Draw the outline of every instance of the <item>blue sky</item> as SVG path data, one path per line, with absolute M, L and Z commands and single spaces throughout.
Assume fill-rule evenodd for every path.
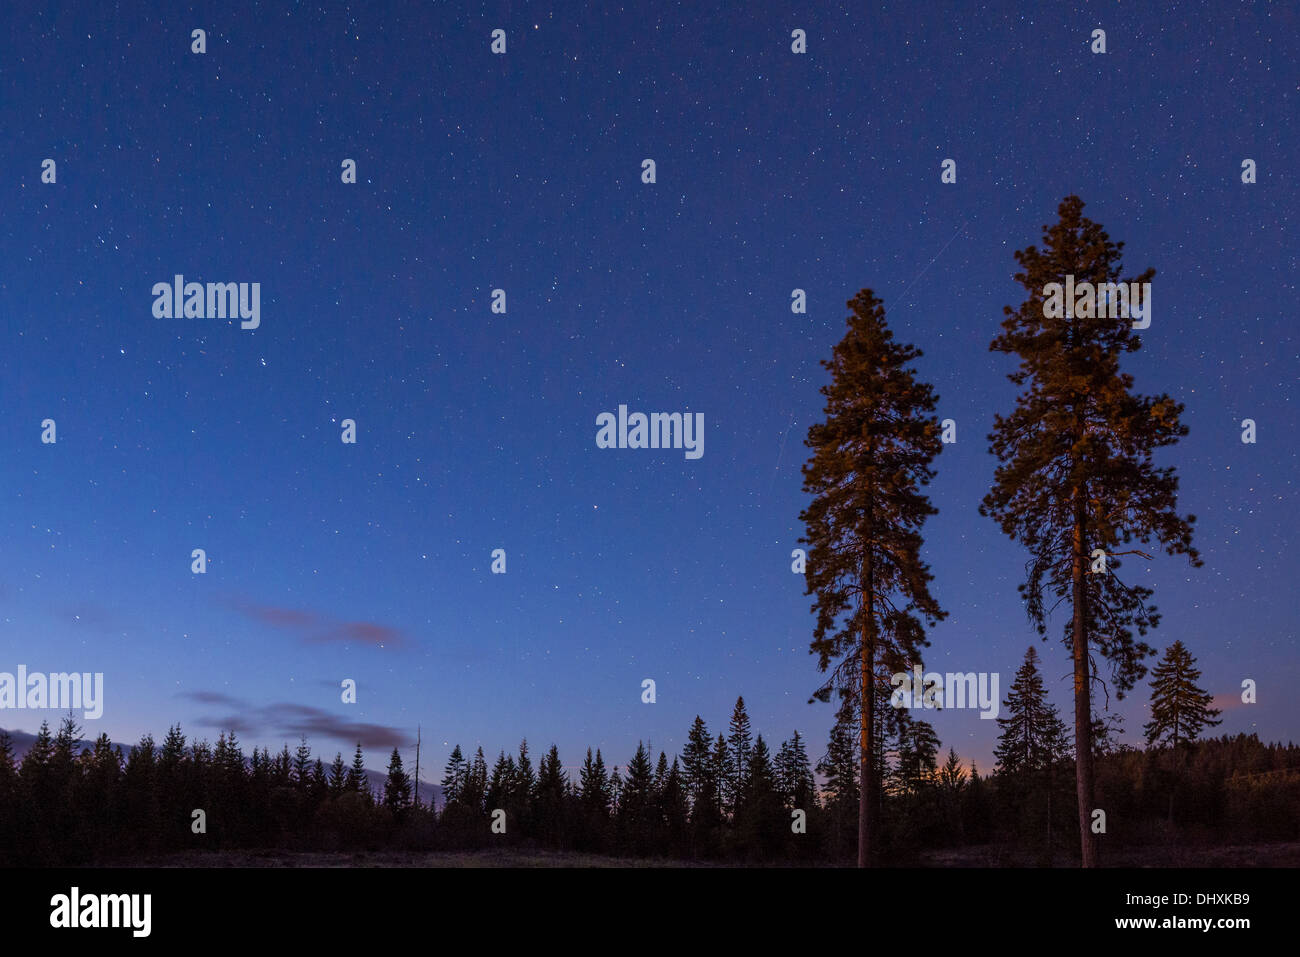
M 931 632 L 930 669 L 1001 672 L 1004 692 L 1033 637 L 1016 594 L 1026 555 L 976 510 L 994 474 L 984 435 L 1015 398 L 1007 359 L 987 352 L 1005 307 L 1022 301 L 1012 252 L 1035 242 L 1069 193 L 1125 247 L 1128 272 L 1155 267 L 1152 326 L 1126 364 L 1144 393 L 1166 392 L 1185 404 L 1190 435 L 1160 459 L 1180 471 L 1180 511 L 1195 513 L 1204 569 L 1167 556 L 1128 566 L 1165 615 L 1152 644 L 1186 643 L 1229 708 L 1220 732 L 1296 737 L 1295 456 L 1296 13 L 1272 4 L 1188 4 L 1171 11 L 1093 4 L 1020 13 L 1012 3 L 918 16 L 913 5 L 489 5 L 259 6 L 224 2 L 148 12 L 17 7 L 0 14 L 0 265 L 0 670 L 104 672 L 106 713 L 87 729 L 127 742 L 176 722 L 202 737 L 236 725 L 245 747 L 308 739 L 328 757 L 361 736 L 372 753 L 425 736 L 424 766 L 441 766 L 452 743 L 488 751 L 556 743 L 569 766 L 591 745 L 623 764 L 641 739 L 674 753 L 697 712 L 718 732 L 743 693 L 756 728 L 776 745 L 797 727 L 821 755 L 832 709 L 805 703 L 821 680 L 808 649 L 814 619 L 789 557 L 801 533 L 803 439 L 821 412 L 822 360 L 843 333 L 847 299 L 866 286 L 882 297 L 895 335 L 925 350 L 917 365 L 959 433 L 939 458 L 925 554 L 948 618 Z M 198 282 L 260 282 L 262 322 L 153 318 L 151 287 L 179 273 Z M 635 412 L 703 412 L 706 453 L 596 448 L 596 417 L 623 404 Z M 997 728 L 968 710 L 933 717 L 943 743 L 988 768 Z M 1068 713 L 1067 654 L 1053 643 L 1040 649 L 1052 698 Z M 1131 742 L 1143 719 L 1143 686 L 1122 708 Z M 1242 679 L 1260 682 L 1258 704 L 1236 705 Z M 208 573 L 190 574 L 191 549 L 206 549 Z M 807 290 L 808 314 L 791 314 L 793 288 Z M 355 706 L 339 700 L 343 678 L 359 682 Z M 1256 419 L 1258 443 L 1240 442 L 1242 418 Z M 507 550 L 507 574 L 489 573 L 494 548 Z M 357 184 L 340 182 L 342 159 L 357 160 Z M 957 160 L 957 183 L 940 183 L 942 159 Z M 507 30 L 506 55 L 488 50 L 495 27 Z M 807 30 L 808 54 L 790 52 L 794 28 Z M 43 419 L 57 421 L 57 444 L 40 443 Z M 41 183 L 42 159 L 57 160 L 57 183 Z M 1258 163 L 1258 183 L 1240 183 L 1245 157 Z M 196 27 L 207 29 L 207 53 L 189 52 Z M 1089 52 L 1095 28 L 1107 30 L 1107 53 Z M 657 703 L 641 703 L 642 679 L 656 680 Z M 345 418 L 357 422 L 357 444 L 339 441 Z M 656 183 L 641 183 L 642 159 L 656 160 Z M 495 288 L 507 291 L 506 314 L 489 310 Z M 32 712 L 0 725 L 34 730 Z

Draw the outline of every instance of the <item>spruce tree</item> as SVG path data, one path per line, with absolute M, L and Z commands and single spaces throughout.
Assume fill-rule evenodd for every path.
M 160 769 L 170 773 L 178 769 L 186 756 L 186 739 L 179 725 L 171 725 L 165 737 L 159 755 L 159 761 Z
M 997 774 L 1008 782 L 1021 778 L 1027 779 L 1047 770 L 1052 763 L 1062 757 L 1067 746 L 1065 727 L 1056 708 L 1048 701 L 1038 666 L 1038 656 L 1035 648 L 1030 646 L 1002 705 L 1003 714 L 995 719 L 1001 731 L 994 753 Z
M 1056 771 L 1058 763 L 1068 756 L 1069 744 L 1066 728 L 1056 708 L 1047 699 L 1038 666 L 1038 657 L 1035 647 L 1028 646 L 1024 661 L 1018 670 L 1002 707 L 1003 713 L 996 720 L 1001 730 L 994 754 L 1000 793 L 1011 807 L 1020 807 L 1033 789 L 1041 788 L 1046 804 L 1047 851 L 1050 859 L 1052 852 L 1053 797 L 1057 781 Z
M 346 784 L 346 790 L 360 794 L 367 799 L 371 797 L 371 794 L 365 770 L 361 744 L 358 742 L 355 751 L 353 760 L 348 772 Z
M 731 787 L 737 776 L 733 754 L 724 735 L 720 732 L 715 740 L 711 758 L 711 777 L 715 785 L 715 795 L 719 817 L 725 821 L 734 809 L 734 794 Z
M 20 774 L 24 780 L 33 780 L 40 776 L 50 765 L 54 751 L 53 737 L 47 721 L 42 721 L 34 740 L 21 762 L 20 767 Z
M 1220 724 L 1219 710 L 1209 707 L 1214 697 L 1197 686 L 1201 673 L 1195 666 L 1195 659 L 1179 639 L 1168 647 L 1164 657 L 1152 670 L 1151 721 L 1143 726 L 1147 747 L 1169 745 L 1177 755 L 1180 745 L 1195 740 L 1204 728 Z
M 940 425 L 934 414 L 936 398 L 930 385 L 918 381 L 909 364 L 921 356 L 919 349 L 896 343 L 886 324 L 883 305 L 870 289 L 863 289 L 849 303 L 848 331 L 822 364 L 831 374 L 831 382 L 823 387 L 826 421 L 811 426 L 806 443 L 813 455 L 803 468 L 804 490 L 815 498 L 801 514 L 808 550 L 805 575 L 808 595 L 815 595 L 816 624 L 811 649 L 828 678 L 813 697 L 826 702 L 834 692 L 857 713 L 860 774 L 858 836 L 858 866 L 870 866 L 879 837 L 873 798 L 878 801 L 875 725 L 877 667 L 901 669 L 909 662 L 918 662 L 926 640 L 922 619 L 931 624 L 946 616 L 928 590 L 932 575 L 920 556 L 922 524 L 936 510 L 921 490 L 934 477 L 930 465 L 941 449 Z
M 607 777 L 603 760 L 599 755 L 593 760 L 592 750 L 588 748 L 585 761 L 580 770 L 580 796 L 585 807 L 589 810 L 603 814 L 608 812 Z
M 678 759 L 674 757 L 663 786 L 661 798 L 662 815 L 667 836 L 667 851 L 672 856 L 679 856 L 686 852 L 690 810 L 687 791 Z
M 654 826 L 653 775 L 649 754 L 643 742 L 639 742 L 637 750 L 627 767 L 619 801 L 618 828 L 626 852 L 642 857 L 650 851 L 656 830 Z
M 487 788 L 486 801 L 487 810 L 492 811 L 500 809 L 509 811 L 513 802 L 516 789 L 516 767 L 513 755 L 507 755 L 502 750 L 492 769 Z
M 747 713 L 743 697 L 738 697 L 732 713 L 727 741 L 730 752 L 730 767 L 731 775 L 724 792 L 724 799 L 727 806 L 733 812 L 745 788 L 753 745 L 750 719 Z
M 619 808 L 622 797 L 623 785 L 623 780 L 616 765 L 610 769 L 607 781 L 607 792 L 609 799 L 609 806 L 613 812 Z
M 66 797 L 70 794 L 75 773 L 76 745 L 82 733 L 82 729 L 71 714 L 61 719 L 59 730 L 55 736 L 53 753 L 51 759 L 50 768 L 59 791 Z
M 516 763 L 516 776 L 515 780 L 517 794 L 525 803 L 530 803 L 533 798 L 537 783 L 537 779 L 530 758 L 526 739 L 523 739 L 520 744 L 518 761 Z
M 300 743 L 295 752 L 293 760 L 293 783 L 301 791 L 306 791 L 310 785 L 311 767 L 311 750 L 304 736 L 300 738 Z
M 152 849 L 156 846 L 163 832 L 157 788 L 157 749 L 152 735 L 146 732 L 131 751 L 125 767 L 123 783 L 126 817 L 135 834 L 136 842 L 141 849 Z
M 444 807 L 458 801 L 461 796 L 465 783 L 465 779 L 468 772 L 468 764 L 459 745 L 455 744 L 445 768 L 442 783 Z
M 661 750 L 656 767 L 654 778 L 653 787 L 656 799 L 662 796 L 663 789 L 664 789 L 669 771 L 669 763 L 665 752 Z
M 1114 318 L 1085 293 L 1057 314 L 1058 285 L 1091 283 L 1086 289 L 1122 282 L 1147 283 L 1156 273 L 1149 269 L 1134 280 L 1121 279 L 1122 243 L 1112 243 L 1100 225 L 1082 216 L 1083 202 L 1072 195 L 1061 202 L 1057 224 L 1043 227 L 1043 250 L 1030 246 L 1015 253 L 1022 270 L 1014 276 L 1028 294 L 1018 309 L 1006 308 L 1001 333 L 992 342 L 989 350 L 1019 357 L 1019 367 L 1008 378 L 1024 388 L 1011 415 L 997 417 L 988 441 L 1000 464 L 980 512 L 997 520 L 1004 533 L 1023 544 L 1030 553 L 1027 579 L 1019 588 L 1038 633 L 1046 634 L 1048 613 L 1059 601 L 1068 601 L 1072 613 L 1062 635 L 1073 662 L 1077 810 L 1084 868 L 1097 866 L 1098 844 L 1090 826 L 1094 795 L 1091 704 L 1094 650 L 1110 662 L 1118 698 L 1145 674 L 1144 659 L 1154 652 L 1140 637 L 1160 621 L 1148 588 L 1121 582 L 1119 556 L 1144 553 L 1124 546 L 1156 538 L 1168 554 L 1187 554 L 1194 567 L 1202 564 L 1192 542 L 1193 516 L 1180 517 L 1176 511 L 1177 479 L 1172 468 L 1155 468 L 1152 451 L 1175 443 L 1188 432 L 1178 419 L 1184 408 L 1166 395 L 1144 396 L 1132 392 L 1133 377 L 1120 371 L 1120 356 L 1141 347 L 1127 314 Z
M 485 803 L 489 776 L 486 760 L 480 745 L 471 762 L 465 778 L 465 783 L 460 795 L 461 803 L 476 813 L 482 813 L 485 809 Z
M 791 739 L 782 743 L 775 762 L 777 786 L 786 808 L 790 810 L 799 809 L 809 811 L 816 806 L 816 785 L 803 740 L 796 729 Z
M 967 782 L 967 772 L 961 767 L 960 760 L 954 748 L 950 747 L 949 753 L 944 765 L 939 774 L 940 785 L 948 792 L 959 792 L 964 788 Z
M 273 783 L 279 787 L 292 787 L 295 783 L 293 759 L 285 742 L 282 748 L 282 752 L 276 758 L 273 769 Z
M 860 808 L 860 791 L 858 777 L 860 770 L 860 753 L 855 746 L 853 728 L 842 713 L 830 730 L 827 753 L 818 763 L 816 770 L 825 780 L 825 807 L 832 826 L 833 852 L 838 859 L 844 849 L 842 835 L 858 816 Z
M 736 822 L 741 846 L 747 853 L 763 858 L 770 856 L 780 845 L 789 829 L 785 822 L 789 819 L 784 813 L 769 748 L 760 733 L 750 749 L 743 787 L 737 799 Z
M 557 747 L 553 744 L 542 760 L 538 770 L 533 819 L 538 836 L 549 845 L 558 847 L 562 845 L 567 831 L 565 817 L 565 800 L 567 777 L 563 769 Z
M 396 816 L 400 817 L 411 807 L 412 789 L 410 778 L 404 770 L 402 760 L 398 749 L 394 747 L 391 755 L 384 787 L 383 805 Z
M 330 796 L 337 797 L 345 790 L 347 778 L 347 769 L 340 752 L 336 752 L 336 757 L 330 766 L 329 787 Z M 254 755 L 258 754 L 255 749 Z
M 910 795 L 915 795 L 931 785 L 934 781 L 937 770 L 937 756 L 939 740 L 933 726 L 924 720 L 912 719 L 903 726 L 898 745 L 898 779 L 903 792 Z
M 841 812 L 856 808 L 859 803 L 859 783 L 860 765 L 853 738 L 853 730 L 846 722 L 838 721 L 831 727 L 827 753 L 817 766 L 817 770 L 825 779 L 828 807 L 832 807 Z
M 682 753 L 682 769 L 683 781 L 693 805 L 697 805 L 705 792 L 712 793 L 712 779 L 711 736 L 704 721 L 697 715 L 688 734 L 687 741 Z
M 526 739 L 521 741 L 518 760 L 515 764 L 514 786 L 511 796 L 509 811 L 512 820 L 517 822 L 517 828 L 520 833 L 531 834 L 533 826 L 531 809 L 536 795 L 537 779 L 531 762 Z
M 7 800 L 12 800 L 17 791 L 19 781 L 11 735 L 6 731 L 0 729 L 0 804 Z

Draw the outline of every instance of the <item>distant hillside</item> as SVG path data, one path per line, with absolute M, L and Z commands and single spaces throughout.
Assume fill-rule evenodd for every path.
M 16 730 L 7 730 L 12 742 L 15 763 L 19 763 L 30 749 L 36 739 L 34 734 Z M 444 803 L 443 791 L 441 786 L 422 778 L 419 790 L 419 796 L 422 803 L 428 804 L 431 798 L 435 801 L 435 807 L 441 809 Z M 378 795 L 382 795 L 387 779 L 387 773 L 366 769 L 367 781 L 372 791 Z M 86 748 L 93 748 L 94 740 L 78 739 L 76 746 L 77 753 Z M 128 756 L 135 746 L 121 746 L 124 757 Z M 0 732 L 6 731 L 0 727 Z

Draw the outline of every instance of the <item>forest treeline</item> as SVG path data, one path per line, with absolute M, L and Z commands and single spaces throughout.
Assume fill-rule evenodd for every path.
M 81 728 L 69 717 L 55 733 L 45 724 L 20 762 L 7 735 L 0 732 L 0 861 L 7 865 L 68 865 L 119 862 L 172 851 L 247 849 L 326 850 L 451 850 L 519 846 L 642 858 L 776 864 L 852 863 L 856 851 L 860 777 L 853 729 L 846 721 L 834 725 L 823 757 L 813 763 L 798 732 L 775 749 L 752 730 L 741 698 L 725 733 L 713 734 L 697 716 L 680 756 L 653 755 L 643 742 L 625 765 L 612 766 L 600 750 L 588 751 L 576 772 L 567 771 L 554 745 L 535 762 L 526 742 L 490 761 L 480 747 L 470 756 L 457 745 L 443 771 L 443 807 L 416 800 L 399 751 L 390 753 L 385 786 L 372 792 L 360 744 L 348 763 L 340 752 L 326 764 L 303 739 L 294 752 L 243 751 L 234 733 L 220 733 L 214 746 L 172 727 L 159 745 L 149 734 L 126 753 L 103 736 L 77 751 Z M 883 709 L 877 756 L 884 861 L 898 865 L 917 863 L 925 849 L 997 844 L 1039 863 L 1065 862 L 1079 854 L 1073 835 L 1072 757 L 1063 734 L 1043 750 L 1018 719 L 1041 703 L 1015 700 L 1024 687 L 1009 694 L 995 770 L 984 776 L 949 750 L 942 760 L 933 727 L 902 709 Z M 1108 814 L 1107 843 L 1161 843 L 1173 840 L 1221 843 L 1300 840 L 1300 747 L 1263 744 L 1252 734 L 1142 749 L 1113 744 L 1109 726 L 1099 721 L 1096 737 L 1099 794 Z

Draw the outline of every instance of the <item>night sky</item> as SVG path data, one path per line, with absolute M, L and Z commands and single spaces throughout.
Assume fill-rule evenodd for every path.
M 438 778 L 451 745 L 512 750 L 526 734 L 535 756 L 554 742 L 571 768 L 590 745 L 624 765 L 641 739 L 674 754 L 698 712 L 716 735 L 739 694 L 773 747 L 798 727 L 820 758 L 834 709 L 806 701 L 822 679 L 808 650 L 814 619 L 790 555 L 801 533 L 803 439 L 822 411 L 823 360 L 845 330 L 846 301 L 863 287 L 880 294 L 896 337 L 925 351 L 916 366 L 959 433 L 938 459 L 925 552 L 947 620 L 931 631 L 927 668 L 1000 672 L 1003 696 L 1034 637 L 1016 591 L 1028 555 L 976 511 L 995 470 L 984 436 L 1013 402 L 1012 359 L 987 351 L 1006 306 L 1022 302 L 1013 251 L 1035 243 L 1070 193 L 1125 247 L 1126 275 L 1154 266 L 1152 325 L 1125 364 L 1139 390 L 1183 401 L 1190 434 L 1156 462 L 1176 466 L 1205 567 L 1167 556 L 1125 562 L 1125 575 L 1152 588 L 1164 622 L 1147 640 L 1160 649 L 1183 639 L 1225 714 L 1217 730 L 1285 741 L 1300 736 L 1296 625 L 1297 131 L 1300 19 L 1293 4 L 1039 5 L 794 4 L 250 4 L 223 2 L 141 12 L 136 5 L 6 5 L 0 32 L 0 670 L 104 672 L 106 708 L 85 730 L 127 744 L 174 723 L 208 739 L 233 726 L 244 747 L 296 745 L 300 733 L 327 759 L 363 740 L 371 768 L 423 728 L 422 778 Z M 261 283 L 260 327 L 214 318 L 154 318 L 151 288 L 182 273 L 188 281 Z M 597 415 L 628 411 L 704 413 L 704 452 L 596 448 Z M 972 710 L 928 716 L 946 747 L 989 770 L 997 726 Z M 1069 662 L 1056 625 L 1040 651 L 1051 697 L 1069 717 Z M 1127 742 L 1137 744 L 1149 691 L 1144 681 L 1122 705 Z M 0 713 L 0 727 L 29 731 L 59 711 Z M 1244 678 L 1259 682 L 1258 704 L 1239 703 Z M 208 573 L 191 574 L 192 549 L 206 549 Z M 807 290 L 807 315 L 791 313 L 794 288 Z M 957 160 L 957 183 L 940 183 L 943 159 Z M 357 680 L 358 703 L 341 703 L 343 679 Z M 1242 159 L 1256 160 L 1258 183 L 1241 183 Z M 194 28 L 207 30 L 207 53 L 190 52 Z M 506 549 L 507 574 L 490 573 L 495 548 Z M 1245 417 L 1257 421 L 1257 444 L 1240 441 Z M 43 419 L 56 420 L 57 444 L 41 443 Z M 808 53 L 792 53 L 792 30 L 806 30 Z M 506 54 L 489 50 L 494 28 L 506 30 Z M 357 183 L 341 182 L 343 159 L 357 161 Z M 657 703 L 641 703 L 644 678 L 656 681 Z M 43 159 L 57 161 L 56 183 L 41 182 Z M 1106 30 L 1107 53 L 1089 50 L 1096 28 Z M 356 444 L 340 441 L 346 418 L 357 422 Z

